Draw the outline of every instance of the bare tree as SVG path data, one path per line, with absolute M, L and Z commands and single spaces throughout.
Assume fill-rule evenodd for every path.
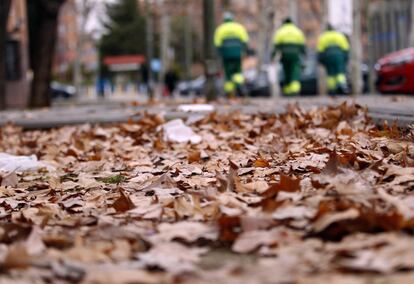
M 154 41 L 154 24 L 153 13 L 151 5 L 150 0 L 146 0 L 145 3 L 146 25 L 146 56 L 148 75 L 147 90 L 148 94 L 148 98 L 151 102 L 154 98 L 154 94 L 152 86 L 153 76 L 152 69 L 152 65 L 151 65 L 153 57 Z
M 260 23 L 258 49 L 258 72 L 264 63 L 270 63 L 270 53 L 269 49 L 272 44 L 271 39 L 273 31 L 273 27 L 275 12 L 275 6 L 272 0 L 258 0 L 258 9 L 260 12 Z
M 298 4 L 297 0 L 289 0 L 289 15 L 293 21 L 297 24 L 298 20 Z
M 204 45 L 204 59 L 206 80 L 205 89 L 205 94 L 208 101 L 212 101 L 217 99 L 217 93 L 215 87 L 215 80 L 214 76 L 217 71 L 217 64 L 215 56 L 214 38 L 215 22 L 215 0 L 203 0 L 203 23 Z
M 11 0 L 1 0 L 0 3 L 0 109 L 5 109 L 6 105 L 6 82 L 5 61 L 5 51 L 6 39 L 7 29 L 8 17 L 11 4 Z
M 58 17 L 59 11 L 65 1 L 66 0 L 39 0 L 35 1 L 27 0 L 29 10 L 30 50 L 31 65 L 34 75 L 31 88 L 30 106 L 35 107 L 41 107 L 50 106 L 51 102 L 50 84 L 51 78 L 52 63 L 55 50 L 55 46 L 57 35 Z
M 183 2 L 186 6 L 183 7 L 185 11 L 185 26 L 184 30 L 185 52 L 185 74 L 186 80 L 191 80 L 191 71 L 193 59 L 193 34 L 192 23 L 191 19 L 192 11 L 191 0 L 188 0 Z
M 353 92 L 354 95 L 358 95 L 362 93 L 363 85 L 361 68 L 362 56 L 361 32 L 362 26 L 361 20 L 362 16 L 362 9 L 361 0 L 353 0 L 353 19 L 354 19 L 352 36 L 351 41 L 352 46 L 351 63 L 352 76 L 351 76 Z
M 77 30 L 76 55 L 74 65 L 74 85 L 76 89 L 76 94 L 78 98 L 81 95 L 82 91 L 82 58 L 83 48 L 85 40 L 86 34 L 86 27 L 89 17 L 91 11 L 95 2 L 92 0 L 80 0 L 76 2 L 76 11 L 78 16 L 77 23 Z
M 319 66 L 318 69 L 318 91 L 320 95 L 327 95 L 327 78 L 325 69 L 321 66 Z M 321 0 L 322 8 L 322 22 L 320 30 L 320 33 L 322 33 L 326 26 L 328 22 L 329 14 L 329 0 Z M 314 2 L 316 1 L 311 1 Z
M 160 0 L 161 17 L 160 22 L 161 20 L 161 27 L 160 36 L 161 34 L 160 55 L 162 64 L 161 65 L 161 70 L 159 73 L 159 83 L 163 82 L 164 77 L 170 66 L 169 50 L 170 44 L 170 17 L 167 10 L 168 8 L 164 0 Z M 162 96 L 162 86 L 160 89 L 160 93 Z

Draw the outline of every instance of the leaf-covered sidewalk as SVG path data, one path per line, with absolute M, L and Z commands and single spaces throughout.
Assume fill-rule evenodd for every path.
M 166 122 L 157 115 L 143 114 L 138 122 L 101 126 L 86 125 L 65 127 L 47 131 L 22 131 L 19 127 L 7 126 L 1 129 L 0 151 L 15 155 L 35 155 L 55 169 L 3 174 L 0 190 L 0 281 L 22 283 L 342 283 L 364 283 L 372 277 L 387 277 L 414 270 L 414 194 L 414 146 L 412 133 L 408 130 L 402 133 L 395 127 L 385 126 L 379 129 L 371 123 L 363 108 L 344 104 L 335 108 L 321 108 L 306 112 L 292 105 L 284 115 L 230 113 L 221 115 L 213 113 L 202 117 L 191 117 L 187 123 L 203 142 L 196 144 L 167 142 L 161 126 Z M 413 279 L 410 273 L 396 276 L 400 283 L 411 283 Z

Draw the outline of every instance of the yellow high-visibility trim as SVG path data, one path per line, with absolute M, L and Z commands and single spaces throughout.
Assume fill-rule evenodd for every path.
M 342 84 L 346 84 L 346 78 L 345 74 L 339 74 L 339 76 L 338 74 L 336 78 L 337 82 L 337 83 Z
M 236 87 L 234 83 L 230 81 L 226 81 L 228 82 L 225 82 L 224 87 L 224 91 L 227 93 L 233 92 L 234 91 Z
M 301 83 L 298 81 L 293 81 L 290 85 L 290 93 L 295 94 L 296 94 L 300 93 L 301 89 Z
M 287 85 L 283 87 L 283 90 L 282 90 L 285 95 L 291 94 L 290 93 L 290 85 Z
M 281 28 L 277 30 L 274 36 L 273 40 L 275 45 L 288 44 L 293 44 L 304 45 L 306 41 L 304 34 L 298 27 L 293 24 L 289 23 L 290 24 L 284 24 Z
M 286 95 L 290 95 L 299 94 L 301 90 L 301 83 L 298 81 L 294 81 L 283 87 L 283 93 Z
M 220 25 L 216 30 L 214 38 L 214 42 L 216 47 L 221 47 L 226 39 L 238 39 L 244 43 L 248 43 L 249 39 L 249 36 L 246 30 L 241 24 L 234 22 L 228 22 Z
M 344 34 L 341 33 L 336 31 L 325 31 L 319 38 L 317 48 L 318 52 L 323 52 L 328 48 L 333 46 L 337 46 L 341 48 L 344 51 L 349 51 L 350 47 L 349 43 L 347 39 Z
M 243 84 L 245 83 L 245 79 L 243 75 L 239 73 L 240 74 L 236 74 L 232 76 L 234 77 L 232 78 L 234 83 L 239 84 L 237 85 Z
M 329 76 L 327 80 L 327 85 L 329 90 L 335 90 L 337 86 L 337 78 L 335 77 Z

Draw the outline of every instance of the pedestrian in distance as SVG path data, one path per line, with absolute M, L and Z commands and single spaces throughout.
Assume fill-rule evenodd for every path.
M 285 76 L 282 90 L 284 96 L 292 96 L 300 94 L 301 90 L 301 82 L 302 56 L 304 56 L 306 52 L 306 46 L 305 48 L 306 40 L 304 34 L 293 22 L 290 18 L 286 18 L 280 28 L 275 33 L 273 41 L 274 46 L 272 54 L 273 59 L 278 53 L 281 55 L 280 60 L 282 64 Z
M 326 69 L 328 76 L 327 85 L 329 94 L 332 95 L 349 93 L 349 90 L 346 77 L 346 71 L 349 58 L 349 54 L 350 46 L 348 41 L 344 34 L 335 30 L 331 24 L 328 24 L 325 32 L 319 38 L 317 47 L 318 55 L 318 60 Z
M 234 21 L 234 16 L 229 12 L 225 12 L 223 19 L 223 23 L 215 30 L 214 43 L 222 60 L 225 76 L 224 92 L 229 96 L 233 96 L 236 94 L 242 96 L 247 96 L 247 92 L 245 88 L 245 79 L 242 73 L 242 59 L 247 50 L 249 38 L 247 31 L 242 25 Z
M 149 83 L 150 85 L 149 78 L 150 66 L 146 63 L 145 63 L 141 65 L 140 73 L 141 73 L 142 86 L 146 94 L 147 93 L 148 95 L 149 91 L 149 87 L 150 89 Z
M 169 96 L 173 96 L 175 90 L 179 80 L 179 77 L 175 69 L 171 68 L 166 73 L 164 79 L 164 83 L 166 90 L 166 94 Z

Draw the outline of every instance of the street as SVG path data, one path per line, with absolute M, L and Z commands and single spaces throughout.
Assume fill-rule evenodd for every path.
M 362 96 L 346 101 L 342 98 L 333 99 L 326 97 L 265 100 L 231 100 L 213 104 L 216 111 L 207 111 L 212 105 L 186 104 L 185 100 L 148 104 L 131 101 L 101 101 L 97 104 L 61 106 L 35 111 L 12 111 L 0 113 L 2 118 L 25 128 L 8 123 L 2 127 L 0 149 L 0 167 L 2 174 L 0 197 L 0 218 L 4 224 L 1 236 L 0 259 L 7 272 L 1 276 L 5 282 L 130 283 L 137 280 L 147 283 L 208 283 L 322 283 L 329 280 L 333 283 L 411 283 L 413 279 L 412 219 L 414 215 L 410 191 L 413 183 L 414 149 L 412 128 L 401 131 L 390 124 L 377 127 L 370 119 L 370 114 L 409 117 L 412 97 L 395 97 Z M 187 113 L 192 109 L 205 109 L 203 112 Z M 362 106 L 353 105 L 354 100 Z
M 138 98 L 134 96 L 117 96 L 104 99 L 97 99 L 93 98 L 78 102 L 69 100 L 65 101 L 58 101 L 55 106 L 49 109 L 17 111 L 9 111 L 0 113 L 0 125 L 4 125 L 9 122 L 28 129 L 47 128 L 86 123 L 97 123 L 126 122 L 139 112 L 144 110 L 150 113 L 162 114 L 166 119 L 172 119 L 178 117 L 188 117 L 187 113 L 177 111 L 177 105 L 192 103 L 193 99 L 182 97 L 175 99 L 164 98 L 155 104 L 148 104 L 146 98 L 142 97 Z M 316 107 L 341 105 L 343 102 L 354 103 L 367 108 L 370 115 L 380 125 L 384 120 L 391 124 L 395 122 L 402 127 L 406 127 L 414 123 L 414 97 L 408 96 L 364 95 L 354 97 L 340 97 L 332 98 L 327 96 L 290 98 L 254 99 L 230 101 L 223 100 L 219 103 L 213 103 L 218 113 L 232 112 L 238 110 L 249 114 L 258 112 L 272 114 L 281 114 L 286 111 L 286 107 L 290 104 L 297 104 L 306 110 Z
M 104 0 L 0 0 L 0 283 L 117 284 L 145 283 L 202 284 L 320 284 L 412 284 L 414 278 L 414 0 Z

